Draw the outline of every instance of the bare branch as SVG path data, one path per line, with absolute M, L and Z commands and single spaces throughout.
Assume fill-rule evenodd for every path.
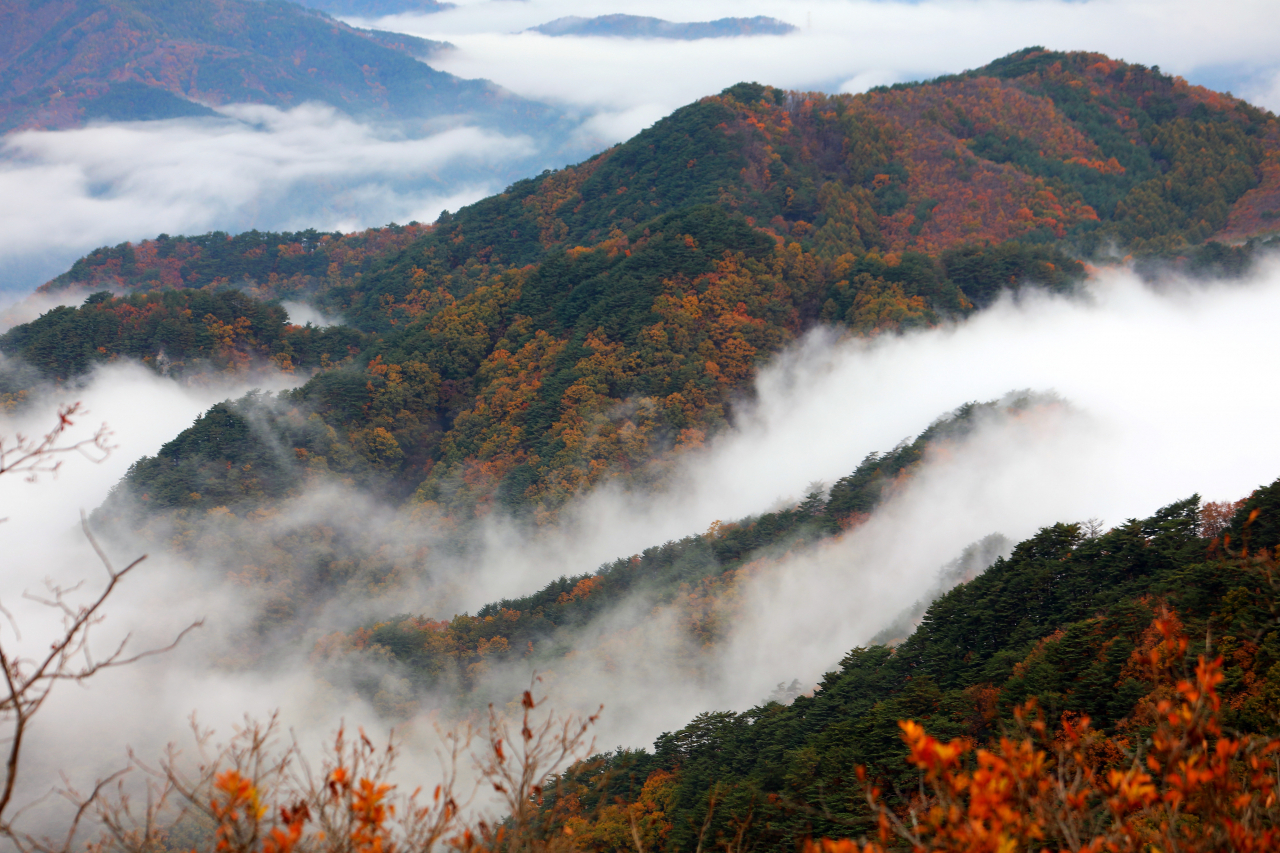
M 88 414 L 79 402 L 59 407 L 57 425 L 41 439 L 32 438 L 19 434 L 10 440 L 0 436 L 0 474 L 13 473 L 25 474 L 28 481 L 34 482 L 40 474 L 56 474 L 65 456 L 74 452 L 97 463 L 105 459 L 116 446 L 110 444 L 111 432 L 104 423 L 91 437 L 68 444 L 60 444 L 67 430 L 76 424 L 71 418 Z
M 87 797 L 77 793 L 67 783 L 59 793 L 77 807 L 67 822 L 67 834 L 63 839 L 38 838 L 17 828 L 16 821 L 26 809 L 14 809 L 14 799 L 22 764 L 22 755 L 30 723 L 59 681 L 83 682 L 103 670 L 135 663 L 143 658 L 172 650 L 200 621 L 182 630 L 169 645 L 130 654 L 128 635 L 104 657 L 95 656 L 90 639 L 91 629 L 102 621 L 102 609 L 121 583 L 146 557 L 140 557 L 118 571 L 92 533 L 82 513 L 83 532 L 108 575 L 105 582 L 86 604 L 73 600 L 84 588 L 83 582 L 67 587 L 49 583 L 47 596 L 23 595 L 57 613 L 63 626 L 45 652 L 27 659 L 0 643 L 0 665 L 4 689 L 0 696 L 0 726 L 6 733 L 7 750 L 2 758 L 4 776 L 0 789 L 0 836 L 11 842 L 20 853 L 64 853 L 72 848 L 81 824 L 108 787 L 122 782 L 123 770 L 97 781 Z M 0 438 L 0 474 L 24 473 L 31 482 L 44 473 L 55 474 L 66 454 L 77 453 L 99 463 L 113 450 L 105 424 L 89 438 L 63 444 L 74 417 L 85 414 L 79 403 L 59 408 L 57 425 L 40 440 L 19 436 L 12 440 Z M 17 624 L 10 611 L 0 605 L 0 612 L 21 639 Z M 48 794 L 31 804 L 42 802 Z

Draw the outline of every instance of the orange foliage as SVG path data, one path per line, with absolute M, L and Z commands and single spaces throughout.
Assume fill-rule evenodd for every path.
M 532 820 L 549 780 L 591 747 L 585 736 L 597 717 L 581 718 L 541 713 L 529 690 L 524 692 L 518 733 L 492 709 L 482 752 L 472 753 L 476 789 L 482 783 L 503 795 L 509 816 L 500 822 L 462 813 L 471 798 L 459 778 L 458 762 L 471 746 L 475 731 L 469 726 L 441 734 L 443 775 L 428 798 L 420 788 L 405 796 L 391 781 L 399 749 L 393 741 L 380 748 L 362 731 L 350 742 L 341 728 L 315 774 L 303 759 L 296 743 L 275 748 L 276 723 L 250 723 L 214 755 L 206 751 L 210 732 L 196 731 L 201 763 L 193 777 L 172 746 L 156 768 L 140 765 L 152 778 L 144 808 L 133 808 L 123 790 L 114 798 L 96 795 L 84 807 L 92 806 L 101 820 L 101 835 L 87 846 L 90 853 L 142 853 L 146 851 L 191 849 L 191 853 L 422 853 L 441 846 L 462 853 L 569 850 L 558 833 L 549 837 Z M 660 838 L 670 826 L 662 823 L 663 779 L 645 785 L 649 806 L 637 805 L 633 823 L 649 838 Z M 195 836 L 195 850 L 169 837 L 170 829 L 193 816 L 202 824 Z
M 434 226 L 415 224 L 374 229 L 342 235 L 323 235 L 313 243 L 292 242 L 276 245 L 273 259 L 262 261 L 268 248 L 260 244 L 242 251 L 240 256 L 249 272 L 236 285 L 254 297 L 265 300 L 287 298 L 293 295 L 320 291 L 328 287 L 357 282 L 376 259 L 398 251 L 431 230 Z M 148 240 L 123 245 L 132 252 L 135 271 L 147 273 L 141 278 L 126 274 L 122 258 L 111 256 L 110 250 L 100 250 L 85 257 L 85 271 L 73 281 L 65 283 L 54 280 L 37 289 L 42 292 L 51 292 L 68 285 L 94 289 L 155 290 L 210 287 L 228 283 L 226 279 L 215 280 L 201 279 L 197 264 L 207 252 L 199 242 L 180 239 Z M 326 274 L 322 276 L 302 273 L 280 274 L 279 261 L 316 253 L 326 261 Z M 239 238 L 226 237 L 229 244 Z M 184 266 L 191 271 L 184 277 Z
M 1111 157 L 1104 161 L 1100 159 L 1089 159 L 1077 156 L 1066 160 L 1065 162 L 1084 166 L 1100 172 L 1103 174 L 1124 174 L 1126 169 L 1122 166 L 1115 157 Z
M 602 583 L 602 579 L 597 576 L 591 576 L 579 581 L 570 592 L 563 593 L 557 598 L 557 603 L 565 603 L 576 600 L 584 599 L 590 596 L 591 592 Z
M 1224 736 L 1219 721 L 1223 658 L 1198 660 L 1193 678 L 1174 678 L 1185 657 L 1188 642 L 1174 613 L 1160 612 L 1135 658 L 1143 659 L 1157 682 L 1152 734 L 1146 750 L 1129 751 L 1126 767 L 1119 746 L 1090 729 L 1088 717 L 1064 715 L 1055 738 L 1050 739 L 1033 700 L 1018 710 L 1016 730 L 989 747 L 976 749 L 966 738 L 941 743 L 913 721 L 900 722 L 911 764 L 921 771 L 923 786 L 904 817 L 885 807 L 875 787 L 868 789 L 868 800 L 878 817 L 879 839 L 862 843 L 826 839 L 806 844 L 807 853 L 884 853 L 895 837 L 909 844 L 914 851 L 1007 851 L 1042 848 L 1092 853 L 1161 850 L 1275 850 L 1280 843 L 1280 808 L 1275 791 L 1280 783 L 1280 740 L 1258 736 Z
M 1223 533 L 1234 516 L 1244 504 L 1246 499 L 1243 498 L 1233 502 L 1227 501 L 1207 502 L 1203 504 L 1200 509 L 1201 535 L 1207 538 L 1217 537 Z
M 673 825 L 667 815 L 675 804 L 679 778 L 675 773 L 657 769 L 647 779 L 634 803 L 621 802 L 605 805 L 594 816 L 584 813 L 578 795 L 565 796 L 560 816 L 563 821 L 565 834 L 571 837 L 577 850 L 604 851 L 631 850 L 644 851 L 664 849 L 664 842 Z

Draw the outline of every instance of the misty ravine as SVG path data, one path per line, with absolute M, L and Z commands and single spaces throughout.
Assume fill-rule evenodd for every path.
M 56 472 L 0 477 L 0 649 L 30 661 L 66 633 L 40 591 L 63 588 L 90 601 L 100 563 L 147 558 L 107 600 L 90 648 L 175 648 L 56 687 L 24 732 L 14 809 L 0 803 L 0 838 L 17 850 L 424 853 L 436 845 L 470 851 L 845 851 L 1064 849 L 1223 849 L 1266 849 L 1280 834 L 1271 764 L 1280 740 L 1280 448 L 1270 439 L 1280 408 L 1272 329 L 1280 308 L 1280 119 L 1257 104 L 1103 54 L 1025 48 L 970 71 L 886 87 L 909 72 L 838 65 L 826 36 L 789 22 L 681 40 L 599 28 L 556 34 L 535 27 L 583 11 L 572 3 L 532 0 L 499 33 L 486 4 L 351 5 L 344 23 L 301 7 L 192 6 L 190 20 L 104 0 L 101 12 L 151 52 L 110 67 L 96 31 L 45 54 L 53 26 L 22 5 L 27 61 L 56 83 L 69 67 L 100 69 L 103 92 L 82 81 L 58 97 L 137 108 L 119 120 L 89 120 L 40 88 L 3 102 L 31 120 L 6 134 L 0 182 L 27 200 L 0 252 L 42 270 L 7 310 L 0 338 L 0 438 L 41 435 L 77 402 L 71 438 L 110 426 L 106 458 L 67 454 Z M 775 47 L 784 84 L 799 44 L 842 85 L 809 92 L 663 70 L 643 92 L 634 69 L 661 56 L 734 68 Z M 260 101 L 240 104 L 136 70 L 159 57 L 213 80 L 228 61 Z M 353 48 L 370 52 L 360 75 L 325 66 L 346 99 L 318 100 L 298 68 Z M 549 42 L 600 73 L 570 96 Z M 1079 768 L 1079 793 L 1056 801 L 1046 768 Z M 451 111 L 396 103 L 431 79 Z M 247 40 L 228 15 L 281 15 Z M 973 768 L 1025 783 L 983 789 Z M 1187 782 L 1171 768 L 1216 767 Z M 27 723 L 12 698 L 0 721 Z

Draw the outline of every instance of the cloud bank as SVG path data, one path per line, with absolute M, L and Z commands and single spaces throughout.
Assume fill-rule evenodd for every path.
M 645 0 L 603 6 L 583 0 L 489 0 L 430 15 L 404 15 L 378 19 L 377 26 L 450 42 L 458 48 L 433 60 L 439 68 L 463 76 L 488 78 L 522 95 L 575 106 L 593 115 L 592 129 L 619 142 L 675 108 L 740 81 L 755 81 L 792 89 L 858 92 L 876 85 L 926 78 L 976 67 L 1023 47 L 1039 45 L 1062 50 L 1093 50 L 1229 89 L 1269 109 L 1280 108 L 1276 85 L 1280 69 L 1267 28 L 1258 24 L 1274 18 L 1274 8 L 1264 0 L 1242 0 L 1210 5 L 1184 0 L 1156 4 L 1145 0 L 937 0 L 706 0 L 692 5 L 674 0 Z M 520 31 L 566 15 L 592 16 L 618 12 L 682 21 L 758 15 L 773 16 L 801 28 L 790 35 L 679 42 L 590 37 L 554 37 Z
M 1207 499 L 1235 499 L 1280 475 L 1280 447 L 1268 440 L 1280 411 L 1280 380 L 1271 369 L 1273 317 L 1280 315 L 1280 264 L 1272 262 L 1249 280 L 1200 284 L 1171 281 L 1153 289 L 1122 270 L 1104 274 L 1078 297 L 1023 292 L 958 325 L 867 341 L 814 332 L 761 372 L 754 404 L 740 411 L 734 428 L 684 463 L 685 478 L 661 493 L 627 493 L 608 487 L 583 497 L 558 529 L 537 533 L 495 520 L 480 549 L 460 560 L 430 553 L 430 525 L 405 526 L 373 496 L 323 489 L 285 505 L 268 531 L 271 547 L 289 547 L 288 531 L 315 522 L 368 534 L 359 546 L 370 554 L 426 549 L 421 572 L 374 594 L 352 587 L 310 615 L 315 632 L 354 627 L 371 616 L 410 612 L 443 619 L 501 597 L 527 594 L 560 575 L 592 571 L 603 562 L 801 497 L 808 483 L 847 475 L 869 452 L 887 450 L 955 406 L 1024 388 L 1057 393 L 1064 402 L 1020 417 L 993 418 L 946 454 L 935 456 L 865 524 L 832 543 L 782 556 L 740 583 L 722 640 L 711 653 L 680 632 L 680 610 L 633 599 L 596 624 L 547 678 L 557 704 L 589 712 L 604 702 L 599 745 L 643 746 L 704 710 L 746 708 L 792 678 L 811 686 L 853 646 L 866 642 L 935 582 L 938 570 L 970 544 L 996 531 L 1017 542 L 1046 524 L 1097 517 L 1112 525 L 1199 492 Z M 253 658 L 235 641 L 263 617 L 253 579 L 212 547 L 193 563 L 167 555 L 162 548 L 108 613 L 110 630 L 158 641 L 196 617 L 208 620 L 199 638 L 175 654 L 60 695 L 46 732 L 48 755 L 91 775 L 130 740 L 145 752 L 180 734 L 191 709 L 224 730 L 241 712 L 282 708 L 286 722 L 315 740 L 341 717 L 376 728 L 383 724 L 349 687 L 309 675 L 309 645 L 273 639 Z M 85 392 L 89 407 L 129 442 L 101 468 L 81 463 L 40 484 L 0 479 L 7 572 L 0 593 L 22 623 L 40 618 L 16 597 L 45 578 L 92 577 L 95 564 L 75 530 L 78 507 L 93 507 L 132 460 L 157 448 L 211 402 L 243 389 L 187 389 L 130 366 L 101 370 Z M 99 710 L 82 731 L 92 749 L 62 735 L 82 714 L 88 697 Z M 414 698 L 393 673 L 369 664 L 393 699 Z M 497 673 L 493 691 L 527 682 L 528 672 Z M 449 697 L 426 697 L 425 710 L 450 707 Z
M 853 646 L 864 644 L 933 582 L 939 567 L 988 533 L 999 532 L 1017 542 L 1049 523 L 1100 518 L 1109 527 L 1199 492 L 1207 500 L 1236 499 L 1280 476 L 1280 447 L 1267 440 L 1280 413 L 1280 379 L 1270 370 L 1269 326 L 1280 307 L 1280 265 L 1272 264 L 1251 281 L 1198 285 L 1174 281 L 1154 290 L 1123 271 L 1102 276 L 1082 298 L 1024 292 L 957 326 L 870 341 L 840 341 L 816 332 L 761 374 L 756 409 L 687 467 L 688 478 L 662 495 L 625 496 L 605 489 L 585 501 L 564 540 L 508 551 L 479 588 L 490 595 L 530 591 L 536 578 L 591 570 L 597 563 L 705 529 L 714 521 L 762 511 L 782 497 L 800 498 L 809 482 L 847 475 L 871 451 L 884 450 L 919 432 L 935 415 L 967 401 L 995 399 L 1014 388 L 1054 391 L 1066 402 L 1017 418 L 993 418 L 957 447 L 934 458 L 866 524 L 833 543 L 794 555 L 740 587 L 741 609 L 718 655 L 694 668 L 670 629 L 677 615 L 644 607 L 618 616 L 637 625 L 624 643 L 584 642 L 558 687 L 585 709 L 606 701 L 605 740 L 640 747 L 705 710 L 749 707 L 792 678 L 811 686 Z
M 211 230 L 351 230 L 399 221 L 434 221 L 442 209 L 457 209 L 497 190 L 513 164 L 526 163 L 538 150 L 528 137 L 509 137 L 473 127 L 460 126 L 412 137 L 397 129 L 360 124 L 326 107 L 310 104 L 286 111 L 259 105 L 235 105 L 221 109 L 224 118 L 105 124 L 67 131 L 27 131 L 11 134 L 0 141 L 0 195 L 19 201 L 0 210 L 0 259 L 57 273 L 90 248 L 163 234 L 196 233 Z M 20 281 L 0 279 L 0 289 L 35 286 L 28 270 L 19 270 Z

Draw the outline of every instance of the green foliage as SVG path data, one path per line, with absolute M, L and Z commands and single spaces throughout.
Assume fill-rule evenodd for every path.
M 146 260 L 141 261 L 134 246 L 128 243 L 97 249 L 80 259 L 66 272 L 51 281 L 46 287 L 51 290 L 110 282 L 119 286 L 144 288 L 175 284 L 186 287 L 201 287 L 221 281 L 239 283 L 243 281 L 264 282 L 274 275 L 278 278 L 324 275 L 329 262 L 324 238 L 337 240 L 342 235 L 311 230 L 294 233 L 281 233 L 250 231 L 233 236 L 221 231 L 191 237 L 162 235 L 147 243 Z M 176 281 L 166 281 L 164 267 L 175 265 Z
M 165 445 L 154 455 L 135 462 L 99 512 L 108 515 L 127 510 L 126 496 L 137 499 L 146 507 L 170 509 L 199 505 L 213 507 L 248 499 L 258 501 L 287 494 L 301 480 L 295 467 L 288 462 L 291 452 L 271 440 L 273 422 L 278 418 L 270 399 L 254 392 L 236 403 L 219 403 L 198 419 L 196 424 Z
M 140 121 L 195 117 L 218 117 L 218 113 L 209 108 L 173 94 L 165 90 L 135 81 L 123 81 L 111 84 L 105 94 L 82 101 L 85 119 L 89 121 L 99 120 L 114 121 Z
M 287 367 L 317 367 L 325 360 L 340 361 L 364 343 L 364 337 L 348 327 L 313 328 L 286 325 L 284 311 L 278 304 L 264 303 L 237 291 L 180 290 L 133 294 L 117 298 L 106 292 L 93 293 L 81 307 L 61 306 L 0 336 L 0 353 L 17 357 L 46 380 L 66 381 L 86 373 L 92 366 L 124 357 L 139 359 L 159 372 L 179 376 L 207 369 L 234 369 L 270 359 Z
M 854 472 L 838 480 L 831 486 L 824 513 L 832 521 L 872 512 L 896 479 L 911 473 L 914 467 L 922 462 L 927 451 L 963 438 L 986 416 L 1002 409 L 1022 409 L 1034 404 L 1050 402 L 1047 398 L 1025 394 L 1012 396 L 1006 400 L 983 403 L 969 403 L 938 419 L 913 441 L 905 441 L 888 453 L 870 453 Z
M 1241 244 L 1233 245 L 1212 240 L 1197 246 L 1154 253 L 1138 260 L 1134 265 L 1135 271 L 1148 281 L 1156 281 L 1173 271 L 1193 278 L 1218 281 L 1240 279 L 1253 274 L 1257 269 L 1258 262 L 1280 246 L 1280 238 L 1272 236 L 1268 238 L 1253 238 Z
M 1280 543 L 1280 480 L 1268 486 L 1258 488 L 1244 503 L 1224 532 L 1236 548 L 1243 548 L 1255 552 L 1266 549 L 1275 549 Z
M 1257 138 L 1271 120 L 1258 111 L 1229 103 L 1229 109 L 1211 108 L 1171 77 L 1140 65 L 1113 64 L 1105 79 L 1109 88 L 1096 95 L 1086 86 L 1072 85 L 1102 58 L 1095 54 L 1049 52 L 1030 47 L 973 72 L 1017 80 L 1031 91 L 1049 96 L 1057 108 L 1095 141 L 1104 157 L 1115 157 L 1126 171 L 1119 175 L 1086 174 L 1074 165 L 1048 162 L 1019 140 L 983 140 L 996 155 L 1081 192 L 1102 218 L 1116 223 L 1105 232 L 1142 252 L 1202 242 L 1225 225 L 1228 208 L 1259 181 L 1263 147 Z M 1122 129 L 1125 124 L 1136 128 L 1136 133 Z
M 1102 217 L 1109 219 L 1114 215 L 1118 203 L 1142 175 L 1159 174 L 1154 162 L 1148 157 L 1138 160 L 1130 152 L 1121 150 L 1130 162 L 1123 174 L 1104 173 L 1086 166 L 1046 157 L 1034 141 L 1018 136 L 1000 137 L 990 131 L 967 141 L 974 154 L 991 162 L 1011 164 L 1030 174 L 1049 179 L 1052 185 L 1077 193 Z M 1111 129 L 1089 127 L 1090 137 L 1098 141 L 1097 133 L 1107 142 L 1112 134 Z M 1110 147 L 1099 145 L 1103 152 L 1113 157 Z
M 576 259 L 560 253 L 547 259 L 522 287 L 520 300 L 512 307 L 515 312 L 530 317 L 538 327 L 557 333 L 570 330 L 580 337 L 593 330 L 601 328 L 610 339 L 634 341 L 642 327 L 660 319 L 651 311 L 655 299 L 662 293 L 664 281 L 678 277 L 689 279 L 713 271 L 715 262 L 727 252 L 741 253 L 746 258 L 760 258 L 769 255 L 774 244 L 740 219 L 715 206 L 704 205 L 661 216 L 632 231 L 628 236 L 631 243 L 643 245 L 625 255 L 612 257 L 594 252 Z
M 682 108 L 609 152 L 608 157 L 581 186 L 582 204 L 567 221 L 569 241 L 588 244 L 607 237 L 614 227 L 625 231 L 668 211 L 720 202 L 720 190 L 734 184 L 745 162 L 734 144 L 719 128 L 735 116 L 731 108 L 719 99 L 709 98 Z
M 800 696 L 786 706 L 771 702 L 742 713 L 703 713 L 680 730 L 659 736 L 651 752 L 618 755 L 620 775 L 630 780 L 661 769 L 678 774 L 677 806 L 665 815 L 672 827 L 666 850 L 693 850 L 705 825 L 714 837 L 732 837 L 747 821 L 743 843 L 782 848 L 814 835 L 844 837 L 874 830 L 853 769 L 865 764 L 891 803 L 903 803 L 914 785 L 896 722 L 915 718 L 937 737 L 991 738 L 1017 705 L 1034 695 L 1051 722 L 1063 714 L 1089 714 L 1095 727 L 1114 735 L 1137 734 L 1136 704 L 1153 690 L 1141 663 L 1151 620 L 1162 601 L 1176 607 L 1192 636 L 1212 625 L 1213 648 L 1237 663 L 1229 668 L 1224 713 L 1245 730 L 1275 732 L 1275 690 L 1270 682 L 1280 651 L 1273 628 L 1277 589 L 1264 567 L 1224 555 L 1198 535 L 1198 497 L 1192 497 L 1091 539 L 1074 523 L 1046 527 L 982 574 L 942 595 L 928 608 L 918 629 L 899 646 L 855 648 L 825 677 L 812 696 Z M 609 778 L 611 754 L 570 780 L 580 784 Z M 1265 507 L 1279 481 L 1250 498 L 1249 506 Z M 1245 509 L 1232 524 L 1242 526 L 1252 509 Z
M 1033 283 L 1052 291 L 1064 292 L 1085 279 L 1083 264 L 1053 247 L 1028 245 L 1016 242 L 1008 242 L 995 246 L 962 246 L 943 253 L 942 264 L 948 278 L 977 307 L 987 307 L 1002 291 Z

